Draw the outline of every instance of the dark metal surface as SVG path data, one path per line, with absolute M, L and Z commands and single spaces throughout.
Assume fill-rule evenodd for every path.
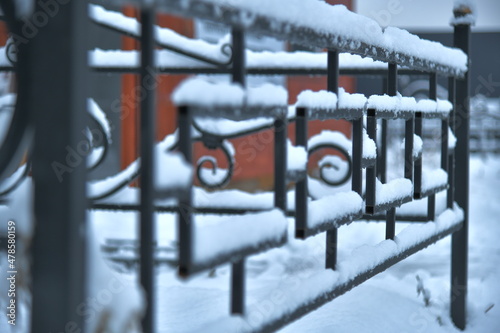
M 13 172 L 22 161 L 23 154 L 31 149 L 34 135 L 34 110 L 31 106 L 29 99 L 32 92 L 31 70 L 34 68 L 33 59 L 35 56 L 30 47 L 30 43 L 19 43 L 18 50 L 16 67 L 11 67 L 16 70 L 17 95 L 15 111 L 12 117 L 10 124 L 4 136 L 2 145 L 0 147 L 0 179 L 3 179 Z M 22 31 L 24 24 L 19 18 L 16 8 L 16 2 L 12 0 L 0 1 L 0 4 L 9 32 L 22 37 Z
M 411 172 L 413 168 L 413 121 L 412 123 L 413 117 L 406 121 L 405 132 L 405 165 L 404 170 L 405 178 L 412 180 L 411 175 L 407 173 Z M 387 94 L 393 97 L 397 95 L 397 88 L 398 68 L 397 64 L 389 63 L 388 67 L 387 86 Z M 396 207 L 391 207 L 386 213 L 386 239 L 394 239 L 395 235 L 396 211 Z M 384 162 L 380 164 L 384 169 L 380 171 L 384 180 L 382 183 L 385 183 L 386 175 L 386 169 L 387 142 L 382 140 L 381 154 L 380 158 L 382 158 Z M 387 131 L 387 120 L 382 120 L 383 125 L 385 122 L 385 131 Z M 386 138 L 386 132 L 384 136 Z
M 366 169 L 366 191 L 365 195 L 366 211 L 367 214 L 375 214 L 376 198 L 376 163 L 374 165 Z M 367 133 L 369 138 L 376 141 L 377 120 L 376 119 L 376 109 L 367 109 Z
M 295 184 L 295 206 L 296 210 L 295 219 L 295 234 L 296 238 L 305 238 L 306 236 L 308 225 L 308 177 L 306 176 Z M 296 131 L 295 135 L 296 139 L 296 145 L 304 147 L 307 151 L 308 147 L 308 111 L 304 108 L 296 108 Z
M 247 67 L 247 75 L 277 75 L 300 76 L 306 75 L 317 76 L 323 76 L 327 75 L 327 69 L 325 65 L 325 68 L 295 68 L 272 67 L 261 68 Z M 231 68 L 223 68 L 206 66 L 206 67 L 201 66 L 199 67 L 158 67 L 157 72 L 163 74 L 231 74 Z M 369 69 L 349 68 L 341 67 L 339 70 L 340 75 L 352 75 L 364 77 L 375 77 L 387 75 L 387 69 Z M 111 73 L 135 73 L 139 71 L 138 67 L 106 66 L 92 66 L 91 69 L 96 72 Z M 406 69 L 399 69 L 400 75 L 422 75 L 422 71 Z M 13 70 L 13 67 L 0 67 L 0 71 L 8 71 Z
M 244 315 L 245 311 L 245 258 L 242 257 L 231 264 L 231 314 L 237 314 Z M 246 60 L 245 47 L 245 34 L 243 30 L 237 27 L 233 27 L 231 32 L 232 36 L 233 51 L 234 61 L 233 59 L 232 77 L 232 81 L 241 84 L 244 88 L 246 84 L 245 58 Z M 283 172 L 283 178 L 285 178 L 285 174 Z
M 192 239 L 193 235 L 192 216 L 192 191 L 190 190 L 184 196 L 179 199 L 178 208 L 179 209 L 178 218 L 179 228 L 178 226 L 179 240 L 179 272 L 180 276 L 188 277 L 192 260 Z M 191 121 L 190 109 L 186 107 L 180 107 L 178 111 L 179 151 L 181 152 L 188 163 L 192 163 Z
M 155 161 L 154 150 L 156 121 L 155 86 L 151 87 L 146 86 L 151 79 L 151 68 L 154 64 L 154 40 L 155 8 L 151 5 L 141 8 L 141 63 L 140 80 L 142 89 L 144 93 L 140 103 L 140 140 L 139 144 L 141 160 L 140 175 L 140 220 L 139 224 L 140 246 L 140 281 L 145 294 L 146 306 L 145 313 L 142 322 L 142 328 L 145 333 L 155 332 L 155 316 L 156 308 L 155 304 L 154 249 L 155 232 L 154 223 L 154 209 L 155 187 L 154 189 Z
M 352 184 L 351 189 L 357 193 L 361 196 L 363 195 L 362 186 L 362 167 L 363 141 L 363 119 L 352 120 Z
M 452 237 L 451 294 L 451 302 L 450 309 L 453 322 L 460 329 L 465 329 L 466 325 L 467 311 L 467 298 L 468 286 L 467 282 L 468 272 L 468 238 L 469 216 L 469 154 L 470 120 L 470 106 L 469 102 L 470 94 L 470 80 L 469 73 L 466 73 L 463 79 L 456 80 L 456 102 L 454 112 L 454 127 L 457 140 L 456 146 L 460 148 L 455 150 L 455 177 L 454 182 L 455 192 L 454 196 L 457 203 L 464 211 L 464 220 L 462 229 L 454 233 Z M 459 48 L 469 55 L 470 45 L 470 25 L 463 25 L 462 24 L 454 26 L 454 46 Z
M 18 93 L 18 107 L 38 111 L 35 115 L 36 130 L 34 143 L 33 162 L 35 229 L 32 247 L 32 289 L 31 332 L 61 332 L 69 330 L 85 330 L 85 318 L 77 313 L 78 306 L 85 303 L 87 262 L 86 253 L 86 223 L 85 218 L 86 202 L 86 167 L 84 158 L 68 161 L 67 146 L 76 150 L 83 139 L 82 132 L 86 125 L 87 72 L 86 17 L 80 14 L 88 10 L 84 1 L 71 1 L 58 9 L 58 15 L 52 17 L 20 51 L 18 65 L 24 72 L 19 78 Z M 56 173 L 52 165 L 57 162 L 72 171 Z M 39 1 L 35 6 L 35 13 L 42 12 Z
M 454 201 L 454 190 L 455 168 L 455 149 L 449 149 L 448 166 L 447 170 L 448 174 L 448 179 L 449 187 L 447 193 L 447 207 L 452 209 Z M 454 134 L 455 132 L 455 128 L 454 123 L 455 125 L 454 117 L 455 113 L 454 111 L 456 107 L 455 96 L 456 82 L 454 78 L 448 78 L 448 100 L 453 104 L 453 109 L 449 117 L 449 122 L 450 128 Z
M 335 93 L 338 97 L 339 77 L 339 54 L 338 50 L 334 49 L 329 49 L 327 55 L 327 69 L 328 73 L 327 78 L 327 91 Z M 338 231 L 336 227 L 326 230 L 326 249 L 325 268 L 335 270 L 337 262 L 338 235 Z M 349 169 L 351 169 L 351 165 L 349 165 Z
M 414 161 L 414 176 L 413 180 L 414 184 L 414 198 L 419 199 L 423 197 L 422 194 L 422 158 L 421 158 Z M 423 123 L 422 112 L 416 112 L 414 122 L 414 134 L 422 138 L 422 129 Z
M 437 101 L 437 74 L 432 72 L 429 76 L 429 99 Z M 435 193 L 433 193 L 428 196 L 428 217 L 431 221 L 435 220 L 435 212 L 436 200 Z

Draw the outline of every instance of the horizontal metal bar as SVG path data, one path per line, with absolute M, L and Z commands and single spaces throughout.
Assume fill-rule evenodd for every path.
M 447 190 L 449 185 L 448 184 L 444 184 L 433 188 L 426 189 L 426 190 L 419 193 L 415 193 L 414 199 L 420 199 L 428 197 L 444 190 Z
M 413 222 L 417 223 L 428 222 L 428 216 L 427 214 L 423 215 L 398 215 L 396 212 L 396 221 L 399 222 Z M 385 214 L 383 215 L 371 215 L 365 214 L 358 220 L 353 221 L 356 222 L 364 222 L 368 221 L 379 222 L 386 222 L 386 218 Z
M 337 228 L 343 225 L 349 224 L 355 220 L 360 218 L 364 215 L 361 209 L 358 213 L 354 214 L 350 214 L 334 219 L 325 222 L 313 228 L 305 228 L 303 231 L 302 229 L 300 234 L 297 234 L 297 238 L 304 239 L 318 234 L 322 232 Z
M 351 109 L 343 108 L 328 109 L 324 108 L 307 108 L 309 115 L 309 120 L 327 120 L 331 119 L 340 120 L 355 120 L 363 117 L 364 113 L 364 108 Z
M 279 75 L 302 76 L 308 75 L 317 76 L 327 76 L 327 68 L 287 68 L 279 67 L 273 68 L 269 67 L 265 68 L 257 68 L 247 67 L 247 74 L 252 75 Z M 231 68 L 203 67 L 157 67 L 157 73 L 166 74 L 231 74 Z M 345 68 L 339 68 L 339 75 L 360 76 L 373 76 L 375 77 L 387 75 L 387 69 Z M 139 73 L 139 67 L 122 67 L 114 66 L 110 67 L 92 66 L 91 70 L 95 72 L 108 73 Z M 416 70 L 401 69 L 397 71 L 401 75 L 427 76 L 426 74 Z M 10 67 L 0 67 L 0 71 L 9 71 L 14 70 Z
M 223 118 L 236 121 L 251 120 L 255 118 L 277 117 L 286 117 L 288 105 L 278 106 L 243 106 L 239 107 L 227 106 L 206 106 L 208 107 L 189 106 L 193 116 L 197 117 L 214 118 Z
M 377 204 L 373 206 L 373 214 L 376 214 L 383 211 L 386 211 L 392 208 L 398 207 L 405 203 L 412 201 L 413 197 L 414 196 L 405 196 L 407 197 L 400 198 L 396 200 L 389 202 L 381 204 Z

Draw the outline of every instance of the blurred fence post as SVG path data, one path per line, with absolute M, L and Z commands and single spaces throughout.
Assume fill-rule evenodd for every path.
M 70 1 L 59 5 L 57 14 L 50 17 L 44 12 L 40 1 L 35 4 L 33 14 L 25 19 L 33 22 L 44 15 L 47 19 L 43 25 L 38 21 L 38 29 L 26 45 L 26 54 L 22 56 L 25 76 L 19 79 L 18 92 L 27 100 L 28 106 L 34 113 L 36 127 L 33 156 L 35 230 L 32 250 L 33 266 L 33 289 L 31 332 L 70 332 L 84 331 L 84 317 L 77 313 L 78 305 L 83 304 L 85 297 L 86 268 L 85 239 L 86 235 L 85 212 L 87 207 L 86 190 L 86 157 L 88 153 L 87 138 L 82 134 L 87 118 L 86 110 L 87 44 L 87 3 L 83 1 Z
M 465 329 L 467 312 L 466 310 L 467 294 L 468 259 L 468 235 L 469 213 L 469 144 L 470 110 L 469 97 L 470 85 L 469 72 L 466 72 L 464 78 L 457 78 L 456 83 L 456 106 L 454 110 L 454 129 L 457 140 L 455 154 L 455 200 L 464 211 L 464 216 L 463 227 L 452 235 L 451 281 L 451 302 L 450 306 L 451 316 L 454 323 L 459 329 Z M 459 23 L 454 25 L 454 46 L 460 49 L 469 56 L 470 42 L 470 23 Z M 454 12 L 456 18 L 464 16 L 470 13 L 470 8 L 460 7 L 459 9 L 455 9 Z M 470 67 L 470 57 L 469 59 L 469 69 Z

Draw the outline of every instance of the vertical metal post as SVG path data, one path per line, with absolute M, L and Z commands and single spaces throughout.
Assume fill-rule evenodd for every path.
M 231 313 L 243 315 L 245 311 L 245 304 L 244 300 L 245 292 L 245 260 L 244 258 L 232 264 L 231 269 Z M 245 84 L 245 35 L 243 29 L 239 27 L 233 26 L 232 31 L 233 56 L 232 79 L 233 82 L 240 83 L 244 88 Z
M 467 72 L 463 78 L 456 80 L 456 107 L 454 111 L 454 120 L 455 134 L 457 138 L 457 143 L 455 153 L 455 188 L 456 186 L 455 197 L 456 201 L 460 207 L 464 210 L 464 218 L 463 227 L 452 235 L 451 291 L 451 316 L 454 323 L 459 329 L 465 329 L 467 312 L 466 310 L 467 290 L 468 262 L 468 239 L 469 217 L 469 144 L 470 108 L 469 99 L 470 83 L 469 72 Z M 466 24 L 459 24 L 454 26 L 454 46 L 460 49 L 469 56 L 470 42 L 470 25 Z M 460 16 L 466 14 L 456 11 L 454 16 Z
M 377 142 L 378 151 L 377 166 L 377 175 L 382 183 L 386 183 L 387 179 L 386 177 L 387 173 L 386 171 L 387 167 L 387 139 L 388 125 L 388 121 L 382 118 L 381 123 L 381 139 L 380 146 Z M 382 80 L 382 94 L 388 94 L 388 79 L 385 75 Z
M 452 208 L 454 200 L 454 189 L 455 159 L 454 161 L 455 153 L 455 149 L 448 150 L 448 170 L 447 168 L 448 175 L 448 179 L 449 187 L 447 193 L 447 208 Z M 455 133 L 454 126 L 454 111 L 456 107 L 455 96 L 456 82 L 454 77 L 450 77 L 448 81 L 448 90 L 449 94 L 448 98 L 452 105 L 452 110 L 449 116 L 449 125 L 453 133 Z
M 414 116 L 412 118 L 405 121 L 405 156 L 404 177 L 412 181 L 414 177 L 413 171 L 414 167 L 413 154 L 414 135 L 415 127 Z
M 154 61 L 154 32 L 155 14 L 152 2 L 143 5 L 141 9 L 141 52 L 140 85 L 143 95 L 140 104 L 140 144 L 139 142 L 141 160 L 140 173 L 140 223 L 139 227 L 140 243 L 140 282 L 145 292 L 146 302 L 146 308 L 142 323 L 143 332 L 149 333 L 154 331 L 154 314 L 155 310 L 154 291 L 154 220 L 154 169 L 155 117 L 155 84 L 151 87 L 147 83 L 155 80 L 154 73 L 155 66 Z
M 397 64 L 393 63 L 389 63 L 388 68 L 387 87 L 387 91 L 389 96 L 397 96 L 397 72 L 398 74 Z M 395 235 L 396 209 L 395 207 L 391 207 L 386 213 L 386 239 L 394 239 Z M 410 152 L 410 158 L 412 158 L 413 140 L 413 124 L 411 119 L 406 122 L 406 131 L 405 162 L 409 162 L 406 160 L 408 152 L 408 144 L 411 147 Z M 384 151 L 382 158 L 386 159 L 387 141 L 383 142 L 381 147 Z M 408 176 L 406 172 L 407 168 L 405 166 L 405 177 Z M 386 174 L 386 170 L 383 170 L 384 179 Z M 412 160 L 410 160 L 410 166 L 413 166 Z M 410 121 L 410 127 L 408 123 Z M 387 128 L 385 129 L 387 132 Z M 385 160 L 384 165 L 385 167 Z M 383 122 L 384 125 L 384 119 Z M 410 177 L 411 180 L 411 174 Z
M 429 76 L 429 99 L 431 99 L 437 101 L 437 74 L 432 72 Z M 435 220 L 435 194 L 431 194 L 428 198 L 428 220 L 433 221 Z M 441 161 L 441 164 L 443 164 L 443 155 L 440 156 L 442 157 Z M 447 135 L 447 130 L 446 133 Z M 443 154 L 443 150 L 442 153 Z
M 327 54 L 327 90 L 334 93 L 338 95 L 339 73 L 339 52 L 336 50 L 329 50 Z M 326 231 L 326 262 L 325 264 L 326 268 L 335 269 L 337 261 L 337 228 L 333 228 Z
M 422 157 L 414 162 L 414 199 L 420 199 L 422 190 L 421 191 L 422 185 Z M 418 136 L 422 137 L 422 112 L 415 112 L 414 129 L 414 133 Z
M 379 152 L 379 157 L 377 160 L 378 165 L 377 168 L 379 178 L 382 183 L 387 183 L 387 144 L 388 120 L 384 119 L 381 119 L 381 138 Z
M 287 165 L 287 119 L 285 114 L 284 116 L 277 117 L 274 122 L 274 177 L 275 181 L 274 186 L 274 205 L 285 213 L 287 209 L 286 177 Z
M 86 188 L 86 158 L 89 148 L 82 132 L 86 125 L 87 71 L 87 18 L 85 14 L 88 6 L 84 1 L 71 1 L 60 7 L 58 14 L 48 19 L 44 26 L 38 28 L 38 33 L 23 46 L 19 58 L 23 79 L 17 91 L 22 92 L 24 107 L 34 110 L 36 128 L 33 155 L 34 207 L 35 228 L 32 246 L 32 288 L 31 332 L 41 333 L 85 330 L 84 319 L 77 311 L 79 305 L 85 301 L 86 285 L 86 234 L 85 211 L 87 207 Z M 43 12 L 40 3 L 36 1 L 33 13 Z
M 193 236 L 192 219 L 192 191 L 190 188 L 185 194 L 179 198 L 179 211 L 178 215 L 179 223 L 178 227 L 179 251 L 179 275 L 186 277 L 190 272 L 190 268 L 192 261 L 192 240 Z M 191 116 L 189 108 L 181 105 L 178 109 L 179 150 L 185 159 L 187 163 L 192 164 L 192 159 L 191 125 Z
M 352 164 L 353 162 L 352 169 L 353 167 L 352 176 L 352 190 L 362 196 L 362 165 L 363 143 L 363 121 L 362 117 L 352 121 Z
M 308 204 L 307 200 L 308 196 L 308 188 L 307 165 L 306 167 L 306 173 L 305 177 L 297 182 L 295 188 L 296 192 L 295 199 L 295 208 L 296 238 L 305 238 L 307 228 L 308 208 Z M 296 145 L 304 147 L 307 152 L 308 128 L 308 118 L 307 109 L 303 108 L 296 108 Z
M 366 169 L 366 214 L 374 214 L 375 210 L 376 202 L 376 164 Z M 375 109 L 367 109 L 367 133 L 370 139 L 376 140 L 376 134 L 377 126 L 376 113 Z

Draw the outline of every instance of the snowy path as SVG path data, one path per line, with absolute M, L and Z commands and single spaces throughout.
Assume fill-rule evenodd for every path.
M 451 332 L 461 332 L 452 326 L 448 314 L 449 291 L 450 251 L 451 237 L 447 238 L 396 265 L 392 268 L 335 300 L 279 332 L 285 333 L 298 332 L 355 332 L 359 333 L 366 332 L 434 332 L 438 333 Z M 485 163 L 475 157 L 471 159 L 470 237 L 469 268 L 469 315 L 467 332 L 488 333 L 500 332 L 500 244 L 498 240 L 500 233 L 500 206 L 497 201 L 500 197 L 500 158 L 489 158 Z M 351 247 L 354 237 L 360 237 L 359 241 L 376 242 L 361 225 L 356 224 L 339 232 L 339 239 L 349 238 L 345 247 Z M 431 307 L 425 307 L 421 296 L 417 297 L 416 290 L 417 282 L 415 277 L 417 274 L 424 279 L 424 285 L 431 291 Z M 372 227 L 382 237 L 384 230 L 383 223 Z M 485 314 L 484 312 L 491 304 L 495 305 Z M 441 326 L 438 317 L 443 321 Z

